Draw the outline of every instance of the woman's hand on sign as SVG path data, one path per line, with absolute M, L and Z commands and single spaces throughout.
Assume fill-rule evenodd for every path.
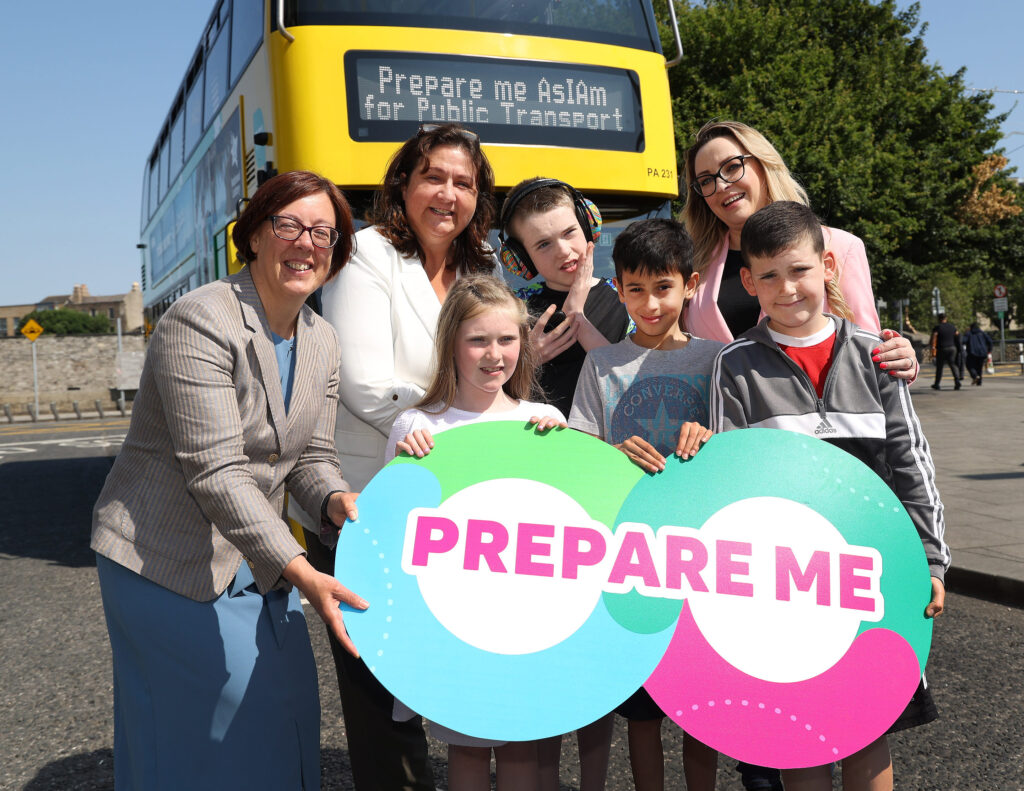
M 713 434 L 711 430 L 696 422 L 686 422 L 681 427 L 675 451 L 676 455 L 685 460 L 694 456 L 703 444 L 707 442 Z
M 574 314 L 570 314 L 556 326 L 550 329 L 546 327 L 557 309 L 555 304 L 551 304 L 537 320 L 530 332 L 530 341 L 537 355 L 537 360 L 539 364 L 545 363 L 557 356 L 570 347 L 576 342 L 578 327 Z
M 434 446 L 434 442 L 430 431 L 426 429 L 418 429 L 406 435 L 404 439 L 400 440 L 396 443 L 396 453 L 403 452 L 411 456 L 421 458 L 429 454 L 431 450 Z
M 543 433 L 553 428 L 564 429 L 568 427 L 566 422 L 550 416 L 532 416 L 529 420 L 530 424 L 534 425 L 537 433 Z
M 945 589 L 943 582 L 935 577 L 931 577 L 932 598 L 925 611 L 926 618 L 936 618 L 944 612 Z
M 624 453 L 636 464 L 646 471 L 652 473 L 660 472 L 665 469 L 665 458 L 649 442 L 635 435 L 614 446 Z
M 298 555 L 282 570 L 282 576 L 300 590 L 303 595 L 319 615 L 346 651 L 355 657 L 360 655 L 348 635 L 339 605 L 343 603 L 360 610 L 365 610 L 370 606 L 364 599 L 348 589 L 332 576 L 319 572 L 312 567 L 303 555 Z

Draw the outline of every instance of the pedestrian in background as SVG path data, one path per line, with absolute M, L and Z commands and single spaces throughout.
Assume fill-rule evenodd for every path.
M 960 376 L 957 365 L 957 359 L 959 340 L 959 333 L 954 325 L 948 321 L 945 313 L 939 313 L 938 318 L 939 322 L 933 329 L 931 339 L 931 348 L 936 367 L 936 374 L 932 389 L 939 390 L 944 365 L 948 365 L 953 375 L 954 381 L 954 389 L 958 391 L 961 387 Z
M 978 322 L 973 322 L 966 336 L 966 361 L 967 369 L 972 378 L 972 385 L 981 386 L 983 372 L 988 357 L 993 347 L 993 342 L 990 336 L 981 330 Z

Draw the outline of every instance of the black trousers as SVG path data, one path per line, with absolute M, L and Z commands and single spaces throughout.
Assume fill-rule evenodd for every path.
M 969 374 L 980 383 L 982 379 L 983 374 L 987 360 L 987 356 L 980 356 L 969 354 L 966 355 L 966 366 Z
M 955 346 L 938 348 L 936 359 L 936 374 L 934 383 L 937 387 L 942 379 L 943 369 L 943 365 L 948 365 L 953 375 L 954 380 L 958 385 L 960 381 L 960 376 L 957 364 L 957 350 Z
M 392 719 L 393 697 L 375 678 L 362 660 L 352 657 L 328 630 L 328 634 L 336 671 L 344 717 L 354 784 L 357 791 L 436 791 L 422 720 L 418 716 L 407 722 L 397 722 Z M 317 570 L 333 575 L 335 552 L 307 533 L 308 559 Z

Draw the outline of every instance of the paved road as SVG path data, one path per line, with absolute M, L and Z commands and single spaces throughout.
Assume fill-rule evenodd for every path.
M 0 787 L 7 789 L 92 791 L 112 787 L 112 735 L 110 657 L 88 537 L 90 509 L 126 428 L 126 421 L 109 419 L 82 426 L 36 424 L 0 428 L 0 602 Z M 938 622 L 928 672 L 943 718 L 937 723 L 892 738 L 898 789 L 1024 789 L 1024 610 L 952 593 L 947 614 Z M 314 622 L 312 631 L 321 677 L 323 708 L 322 759 L 325 791 L 350 788 L 343 728 L 324 631 Z M 631 789 L 622 722 L 618 722 L 608 789 Z M 683 788 L 679 730 L 665 726 L 668 789 Z M 943 419 L 978 410 L 983 401 L 936 401 L 950 412 Z M 723 760 L 717 788 L 732 791 L 741 789 L 730 762 Z M 563 784 L 566 789 L 578 788 L 569 744 L 563 754 Z M 443 752 L 434 744 L 439 786 L 444 782 Z

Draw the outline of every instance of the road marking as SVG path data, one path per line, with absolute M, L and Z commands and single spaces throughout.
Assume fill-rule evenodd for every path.
M 127 428 L 129 419 L 120 419 L 115 421 L 91 422 L 50 422 L 42 426 L 23 423 L 7 424 L 0 427 L 0 437 L 5 436 L 29 434 L 42 434 L 67 433 L 77 431 L 83 431 L 102 430 L 106 431 Z
M 0 461 L 7 456 L 30 454 L 37 452 L 38 448 L 33 446 L 55 445 L 60 447 L 79 448 L 100 448 L 121 447 L 125 438 L 125 433 L 100 436 L 70 437 L 61 439 L 35 440 L 26 442 L 8 443 L 0 443 Z

